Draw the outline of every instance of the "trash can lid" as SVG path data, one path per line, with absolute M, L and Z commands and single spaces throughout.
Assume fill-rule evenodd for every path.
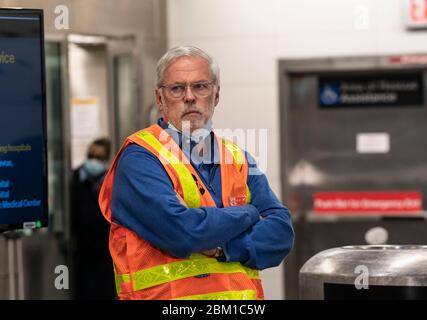
M 353 278 L 357 273 L 357 269 L 364 268 L 369 272 L 369 277 L 371 280 L 377 278 L 388 279 L 399 278 L 397 285 L 427 285 L 427 245 L 352 245 L 338 248 L 334 248 L 320 252 L 308 260 L 300 270 L 300 277 L 315 275 L 331 279 L 334 278 Z

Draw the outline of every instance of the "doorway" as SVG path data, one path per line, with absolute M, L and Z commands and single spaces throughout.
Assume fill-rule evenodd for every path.
M 356 197 L 381 192 L 398 196 L 408 191 L 420 194 L 420 202 L 427 193 L 427 178 L 423 172 L 427 172 L 427 145 L 425 141 L 427 134 L 427 100 L 427 72 L 425 66 L 396 64 L 393 57 L 384 56 L 380 57 L 368 57 L 280 61 L 280 100 L 282 131 L 281 147 L 283 195 L 284 202 L 291 208 L 296 235 L 294 248 L 285 263 L 286 299 L 298 299 L 298 272 L 306 261 L 318 252 L 335 247 L 350 245 L 375 244 L 369 242 L 368 232 L 381 227 L 387 236 L 382 240 L 389 244 L 423 244 L 427 243 L 425 212 L 421 206 L 415 215 L 404 208 L 387 212 L 382 209 L 370 209 L 362 208 L 359 212 L 348 207 L 333 207 L 320 213 L 315 204 L 320 194 L 335 194 L 336 200 L 345 193 L 354 192 Z

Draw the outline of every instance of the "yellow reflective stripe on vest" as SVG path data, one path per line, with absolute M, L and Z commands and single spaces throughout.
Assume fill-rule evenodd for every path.
M 130 282 L 130 275 L 128 274 L 118 274 L 114 271 L 115 276 L 115 280 L 116 290 L 119 295 L 122 291 L 122 283 L 125 283 Z
M 244 155 L 241 149 L 235 144 L 228 141 L 224 139 L 222 139 L 222 141 L 225 147 L 229 150 L 233 157 L 235 163 L 239 170 L 244 163 L 245 159 L 244 160 Z
M 246 189 L 247 199 L 247 203 L 251 203 L 251 193 L 247 184 L 246 185 Z
M 181 279 L 203 274 L 218 273 L 244 273 L 249 277 L 253 279 L 259 279 L 259 274 L 258 270 L 253 269 L 243 266 L 237 262 L 228 262 L 230 263 L 218 262 L 216 259 L 208 258 L 200 254 L 194 254 L 187 260 L 174 262 L 157 266 L 132 273 L 133 290 L 135 291 L 155 286 L 161 284 Z
M 236 165 L 239 170 L 244 163 L 244 155 L 242 151 L 237 145 L 230 142 L 224 139 L 222 139 L 222 141 L 224 145 L 231 153 L 233 157 L 234 161 Z M 251 194 L 248 186 L 246 185 L 247 200 L 247 204 L 251 202 Z
M 255 300 L 257 299 L 256 295 L 256 291 L 252 290 L 243 290 L 241 291 L 231 291 L 217 292 L 205 294 L 196 295 L 181 297 L 173 300 Z
M 174 169 L 177 172 L 183 192 L 184 200 L 189 208 L 199 208 L 201 205 L 201 200 L 197 185 L 193 178 L 191 173 L 187 167 L 173 154 L 165 147 L 149 132 L 142 131 L 136 134 L 139 137 L 156 150 L 161 156 L 165 158 L 168 162 Z

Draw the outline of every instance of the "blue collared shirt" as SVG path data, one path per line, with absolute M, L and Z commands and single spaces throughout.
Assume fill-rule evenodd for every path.
M 167 128 L 167 124 L 159 118 L 158 124 L 168 131 L 190 160 L 215 202 L 217 207 L 188 208 L 180 203 L 169 177 L 159 159 L 146 149 L 135 144 L 126 147 L 120 157 L 116 171 L 113 189 L 112 204 L 113 220 L 136 233 L 154 246 L 176 257 L 184 258 L 195 252 L 199 252 L 222 246 L 228 261 L 236 261 L 252 268 L 263 269 L 279 265 L 287 255 L 293 246 L 294 234 L 289 210 L 279 201 L 269 186 L 266 176 L 259 171 L 253 158 L 247 152 L 245 154 L 252 172 L 258 173 L 248 176 L 247 183 L 251 193 L 251 204 L 223 208 L 221 186 L 221 170 L 218 159 L 218 147 L 212 133 L 204 140 L 211 138 L 210 152 L 193 152 L 198 145 L 180 133 Z

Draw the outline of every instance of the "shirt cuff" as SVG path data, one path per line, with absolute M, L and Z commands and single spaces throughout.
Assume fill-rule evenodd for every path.
M 227 244 L 223 246 L 223 251 L 225 255 L 227 262 L 238 262 L 243 263 L 249 260 L 250 256 L 249 255 L 249 246 L 248 241 L 250 241 L 248 237 L 248 232 L 245 231 L 238 236 L 230 240 Z

